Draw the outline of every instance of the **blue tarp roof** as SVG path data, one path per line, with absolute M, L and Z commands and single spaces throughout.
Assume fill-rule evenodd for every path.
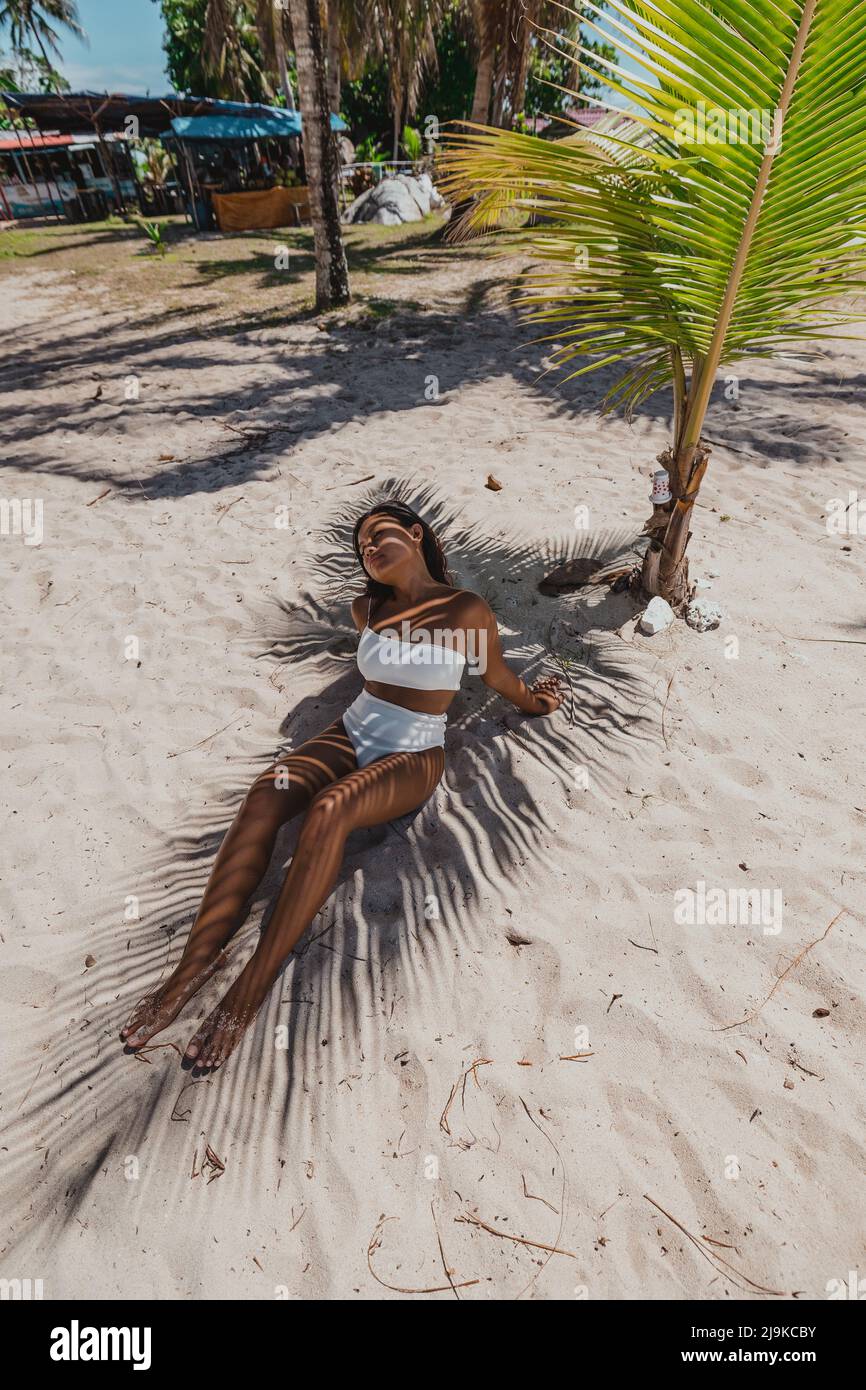
M 168 93 L 163 98 L 130 94 L 81 91 L 76 93 L 16 93 L 3 91 L 3 98 L 7 105 L 33 120 L 40 130 L 66 134 L 95 129 L 129 135 L 129 117 L 136 117 L 140 136 L 159 136 L 171 118 L 209 119 L 217 116 L 249 118 L 293 118 L 285 109 L 261 103 L 249 103 Z M 345 128 L 338 118 L 331 118 L 337 129 Z
M 192 141 L 241 141 L 272 137 L 283 138 L 300 136 L 302 129 L 301 114 L 280 108 L 260 108 L 261 114 L 250 115 L 248 109 L 239 104 L 240 110 L 246 113 L 242 115 L 224 115 L 212 114 L 197 116 L 177 116 L 171 122 L 170 129 L 164 132 L 160 138 L 165 139 L 176 138 Z M 346 124 L 339 116 L 331 115 L 331 129 L 346 130 Z

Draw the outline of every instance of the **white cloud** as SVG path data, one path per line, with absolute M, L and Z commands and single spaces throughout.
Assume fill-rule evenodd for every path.
M 144 94 L 149 91 L 153 95 L 163 95 L 171 89 L 163 67 L 155 63 L 143 63 L 132 68 L 117 64 L 91 64 L 66 61 L 61 65 L 61 72 L 74 90 L 86 90 L 124 92 L 135 94 Z

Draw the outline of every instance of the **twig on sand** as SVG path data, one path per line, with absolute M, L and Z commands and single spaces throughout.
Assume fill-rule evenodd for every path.
M 234 505 L 244 500 L 244 496 L 242 495 L 226 505 L 218 509 L 220 513 L 217 521 L 217 525 L 221 523 L 221 522 Z
M 666 750 L 669 750 L 669 744 L 665 730 L 665 715 L 672 688 L 673 682 L 678 671 L 679 667 L 677 667 L 672 674 L 668 683 L 666 694 L 661 713 L 661 731 Z
M 560 1165 L 562 1173 L 562 1180 L 560 1200 L 560 1219 L 554 1245 L 558 1247 L 564 1226 L 566 1214 L 568 1190 L 566 1169 L 562 1156 L 553 1140 L 542 1127 L 531 1113 L 521 1095 L 520 1101 L 529 1120 L 551 1147 Z M 552 1250 L 537 1270 L 517 1296 L 518 1298 L 537 1281 L 552 1257 Z
M 38 1070 L 32 1081 L 30 1086 L 16 1109 L 20 1110 L 21 1106 L 25 1103 L 28 1098 L 43 1067 L 43 1063 L 40 1063 Z
M 743 1287 L 724 1270 L 719 1268 L 719 1264 L 732 1271 L 738 1278 L 743 1280 L 754 1290 L 775 1296 L 784 1297 L 790 1296 L 783 1291 L 772 1289 L 757 1283 L 731 1265 L 719 1255 L 706 1251 L 700 1241 L 691 1233 L 676 1219 L 647 1194 L 643 1197 L 649 1202 L 680 1230 L 691 1242 L 699 1252 L 723 1277 L 727 1278 L 738 1287 Z
M 165 1047 L 173 1048 L 182 1059 L 183 1054 L 177 1044 L 170 1042 L 166 1042 L 161 1044 L 155 1044 L 137 1049 L 133 1054 L 136 1059 L 144 1062 L 148 1065 L 152 1065 L 149 1058 L 144 1055 L 147 1052 Z
M 449 1268 L 445 1254 L 441 1236 L 436 1219 L 435 1208 L 431 1201 L 431 1212 L 444 1271 L 456 1299 L 459 1301 L 459 1294 L 452 1278 L 452 1272 Z
M 530 1193 L 527 1188 L 525 1176 L 522 1174 L 522 1181 L 524 1196 L 528 1199 L 541 1201 L 546 1206 L 555 1214 L 559 1214 L 554 1206 L 544 1198 L 539 1195 Z
M 562 1055 L 559 1056 L 558 1060 L 563 1061 L 585 1061 L 592 1056 L 595 1055 L 593 1051 L 580 1054 Z
M 492 1064 L 492 1059 L 482 1059 L 475 1060 L 463 1073 L 459 1079 L 455 1082 L 448 1100 L 440 1118 L 440 1126 L 449 1137 L 451 1133 L 447 1120 L 448 1112 L 456 1096 L 459 1087 L 461 1088 L 465 1098 L 465 1082 L 470 1073 L 475 1077 L 476 1085 L 480 1085 L 476 1073 L 477 1066 Z
M 424 1294 L 453 1291 L 461 1287 L 469 1287 L 482 1282 L 478 1279 L 467 1280 L 454 1285 L 446 1268 L 450 1283 L 441 1286 L 423 1287 L 408 1287 L 392 1285 L 378 1276 L 372 1265 L 372 1254 L 381 1247 L 381 1230 L 386 1220 L 396 1220 L 396 1217 L 388 1217 L 381 1215 L 368 1244 L 367 1253 L 367 1261 L 369 1270 L 373 1278 L 383 1287 L 392 1291 L 409 1294 Z
M 646 946 L 635 942 L 630 938 L 628 938 L 629 943 L 638 948 L 658 954 L 659 953 L 657 948 Z
M 165 1042 L 161 1044 L 154 1044 L 138 1049 L 135 1055 L 140 1056 L 147 1052 L 161 1048 L 168 1047 L 174 1049 L 182 1058 L 183 1054 L 177 1044 L 170 1042 Z
M 199 1079 L 195 1079 L 186 1083 L 182 1089 L 175 1102 L 170 1116 L 170 1120 L 175 1121 L 186 1121 L 192 1112 L 188 1110 L 182 1113 L 175 1113 L 182 1097 L 186 1090 L 201 1083 Z
M 370 481 L 375 478 L 375 474 L 371 474 L 358 479 L 350 480 L 326 487 L 324 491 L 335 490 L 341 487 L 349 487 L 358 485 L 362 483 Z
M 776 628 L 774 628 L 782 637 L 791 640 L 836 644 L 845 644 L 866 645 L 866 639 L 835 638 L 815 637 L 797 634 L 787 634 Z
M 806 1075 L 814 1078 L 823 1080 L 824 1078 L 819 1074 L 809 1070 L 795 1059 L 788 1057 L 788 1064 L 802 1072 Z
M 745 1018 L 734 1023 L 710 1030 L 714 1032 L 728 1031 L 733 1028 L 742 1026 L 753 1021 L 773 996 L 785 978 L 800 962 L 811 949 L 825 939 L 836 922 L 846 913 L 846 909 L 841 909 L 828 925 L 824 932 L 820 937 L 806 945 L 789 964 L 779 977 L 770 992 L 760 1005 L 750 1014 Z
M 205 1147 L 205 1160 L 202 1164 L 200 1170 L 200 1174 L 204 1173 L 206 1168 L 211 1168 L 211 1175 L 208 1179 L 208 1184 L 223 1174 L 225 1170 L 225 1164 L 221 1161 L 208 1142 Z
M 740 1253 L 736 1246 L 730 1243 L 722 1242 L 708 1236 L 703 1236 L 702 1238 L 706 1243 L 719 1248 L 730 1249 L 734 1250 L 738 1254 Z
M 559 1254 L 575 1260 L 579 1258 L 577 1254 L 558 1247 L 558 1246 L 519 1237 L 489 1225 L 470 1212 L 465 1212 L 454 1218 L 456 1222 L 462 1222 L 476 1226 L 495 1236 L 529 1247 L 550 1252 L 550 1254 Z
M 240 448 L 239 452 L 244 452 L 261 439 L 266 438 L 272 434 L 288 430 L 292 433 L 292 426 L 278 425 L 263 429 L 241 429 L 224 421 L 220 422 L 223 428 L 231 431 L 243 438 L 245 442 Z
M 172 758 L 194 750 L 227 729 L 241 717 L 245 711 L 242 711 L 224 726 L 200 741 L 189 748 L 168 753 L 167 757 Z
M 113 490 L 110 488 L 106 488 L 105 490 L 86 504 L 87 507 L 90 507 L 109 494 Z

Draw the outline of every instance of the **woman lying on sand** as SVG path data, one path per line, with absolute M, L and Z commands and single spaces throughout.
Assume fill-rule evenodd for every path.
M 352 617 L 361 634 L 357 659 L 365 688 L 343 716 L 260 775 L 252 785 L 218 852 L 200 908 L 181 958 L 171 977 L 138 1005 L 119 1036 L 129 1049 L 138 1049 L 169 1024 L 208 978 L 227 963 L 222 951 L 241 924 L 253 894 L 266 872 L 280 827 L 301 812 L 305 813 L 296 849 L 274 911 L 256 949 L 220 1003 L 189 1041 L 183 1061 L 200 1069 L 217 1069 L 229 1056 L 271 990 L 290 952 L 334 889 L 348 835 L 355 829 L 383 824 L 416 809 L 430 797 L 443 774 L 446 713 L 468 664 L 476 667 L 484 683 L 529 715 L 549 715 L 563 699 L 558 677 L 541 678 L 530 689 L 503 661 L 495 616 L 479 595 L 451 586 L 441 546 L 431 527 L 406 505 L 387 503 L 371 508 L 354 526 L 353 547 L 367 578 L 365 593 L 352 602 Z

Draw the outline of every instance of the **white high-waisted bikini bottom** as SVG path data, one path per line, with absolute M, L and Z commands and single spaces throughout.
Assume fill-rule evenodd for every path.
M 372 696 L 368 691 L 363 690 L 341 718 L 354 749 L 359 768 L 391 753 L 401 751 L 419 751 L 444 746 L 446 715 L 419 713 Z

